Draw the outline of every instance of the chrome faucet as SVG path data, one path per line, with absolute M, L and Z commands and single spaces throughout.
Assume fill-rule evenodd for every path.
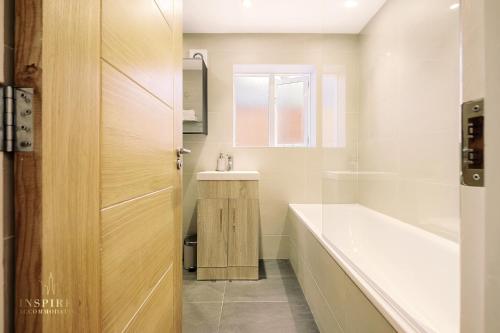
M 227 156 L 227 171 L 229 171 L 233 170 L 233 156 L 230 154 L 225 155 Z
M 221 152 L 217 160 L 217 164 L 216 171 L 231 171 L 233 168 L 233 158 L 231 154 Z

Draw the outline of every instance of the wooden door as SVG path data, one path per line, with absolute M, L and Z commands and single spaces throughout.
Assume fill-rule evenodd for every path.
M 197 215 L 198 227 L 198 240 L 197 263 L 198 267 L 227 267 L 227 251 L 228 245 L 227 241 L 228 225 L 228 199 L 200 199 L 198 202 L 198 211 Z
M 16 289 L 16 332 L 113 332 L 118 331 L 181 332 L 181 259 L 181 172 L 176 169 L 176 148 L 182 146 L 182 0 L 177 0 L 16 0 L 16 86 L 35 87 L 34 103 L 35 129 L 34 152 L 15 154 L 17 248 Z M 39 308 L 34 300 L 50 298 L 61 301 Z
M 256 199 L 229 199 L 229 226 L 228 239 L 228 266 L 256 266 L 258 262 L 258 242 L 259 210 L 259 201 Z

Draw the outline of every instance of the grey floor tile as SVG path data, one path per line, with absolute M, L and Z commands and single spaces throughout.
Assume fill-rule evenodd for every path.
M 232 281 L 227 283 L 224 301 L 229 302 L 254 301 L 260 302 L 264 301 L 269 302 L 278 301 L 294 303 L 304 303 L 305 299 L 299 284 L 295 277 L 286 277 L 280 278 L 261 279 L 257 281 Z
M 262 278 L 287 277 L 294 277 L 295 275 L 292 266 L 288 260 L 259 260 L 259 277 Z
M 183 279 L 186 280 L 196 280 L 196 272 L 190 272 L 184 269 L 183 272 Z
M 223 298 L 226 281 L 206 281 L 188 280 L 184 280 L 183 294 L 184 302 L 222 302 Z
M 279 332 L 288 333 L 306 333 L 319 332 L 307 304 L 293 304 L 282 302 L 243 302 L 239 303 L 224 303 L 219 333 L 275 333 Z
M 290 264 L 287 260 L 264 260 L 259 263 L 260 281 L 196 281 L 196 273 L 184 272 L 184 300 L 183 333 L 216 333 L 220 332 L 229 333 L 240 333 L 292 332 L 300 333 L 319 332 L 301 289 Z
M 221 313 L 222 303 L 184 303 L 183 308 L 183 322 L 182 333 L 217 333 L 218 331 L 219 322 Z

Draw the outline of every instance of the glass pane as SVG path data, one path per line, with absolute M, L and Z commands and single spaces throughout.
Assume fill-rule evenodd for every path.
M 346 120 L 345 97 L 345 76 L 334 74 L 324 74 L 322 84 L 323 90 L 322 94 L 323 98 L 323 103 L 322 107 L 323 113 L 323 147 L 343 148 L 346 147 Z
M 183 133 L 203 133 L 204 128 L 203 124 L 206 119 L 204 119 L 204 104 L 203 67 L 201 59 L 184 59 L 183 82 L 183 90 L 184 94 L 183 103 L 184 108 L 183 113 Z
M 305 131 L 307 111 L 307 97 L 305 88 L 307 87 L 307 78 L 300 76 L 276 76 L 275 80 L 276 116 L 275 114 L 276 142 L 277 145 L 305 145 Z
M 235 90 L 235 146 L 260 147 L 269 145 L 269 76 L 237 76 L 234 78 Z

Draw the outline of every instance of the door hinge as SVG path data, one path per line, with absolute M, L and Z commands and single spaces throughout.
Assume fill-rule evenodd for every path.
M 0 150 L 7 152 L 28 152 L 33 151 L 34 128 L 33 105 L 33 88 L 17 88 L 10 86 L 0 87 L 0 101 L 2 109 L 0 123 L 0 138 L 2 139 L 0 143 Z

